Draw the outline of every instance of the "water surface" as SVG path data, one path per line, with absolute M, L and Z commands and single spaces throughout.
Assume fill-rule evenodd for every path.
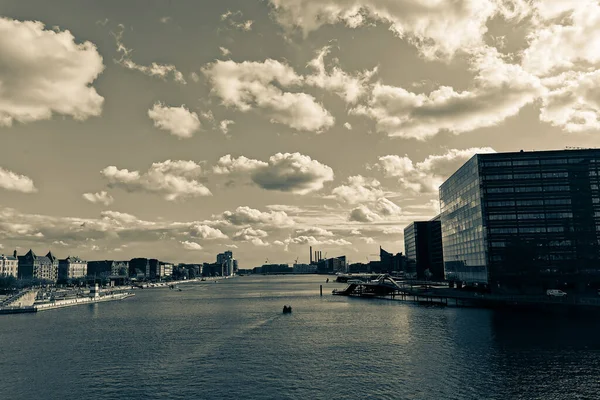
M 133 298 L 122 301 L 88 305 L 33 314 L 0 316 L 0 397 L 10 399 L 70 399 L 84 397 L 95 399 L 481 399 L 597 399 L 600 395 L 600 322 L 595 318 L 522 314 L 476 309 L 425 307 L 396 301 L 348 298 L 330 295 L 331 289 L 343 287 L 320 276 L 256 276 L 230 279 L 219 282 L 181 285 L 182 291 L 163 289 L 138 290 Z M 283 304 L 293 305 L 293 314 L 282 315 Z M 324 295 L 318 296 L 321 283 Z

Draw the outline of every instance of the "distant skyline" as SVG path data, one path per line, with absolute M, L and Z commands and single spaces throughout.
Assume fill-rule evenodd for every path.
M 475 153 L 598 146 L 600 125 L 600 5 L 599 1 L 469 0 L 431 2 L 427 0 L 269 0 L 177 1 L 7 0 L 0 3 L 0 133 L 3 149 L 0 165 L 0 253 L 52 252 L 61 258 L 74 254 L 88 260 L 145 257 L 177 262 L 211 262 L 222 251 L 232 250 L 242 269 L 253 268 L 267 260 L 276 263 L 308 262 L 310 246 L 328 256 L 347 255 L 350 263 L 376 259 L 379 245 L 391 252 L 403 251 L 403 228 L 414 220 L 427 220 L 439 213 L 437 186 Z

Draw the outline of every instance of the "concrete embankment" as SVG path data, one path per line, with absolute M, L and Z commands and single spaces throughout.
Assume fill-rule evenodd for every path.
M 92 304 L 102 302 L 113 301 L 125 299 L 135 295 L 132 293 L 118 293 L 114 294 L 110 294 L 94 298 L 90 297 L 73 298 L 53 301 L 36 303 L 31 306 L 15 307 L 4 307 L 0 308 L 0 314 L 11 314 L 30 313 L 74 306 L 86 304 Z
M 81 298 L 59 300 L 51 302 L 34 304 L 36 311 L 44 311 L 53 309 L 69 307 L 84 304 L 89 304 L 110 301 L 121 300 L 135 295 L 132 293 L 119 293 L 115 294 L 107 295 L 96 298 L 87 297 Z

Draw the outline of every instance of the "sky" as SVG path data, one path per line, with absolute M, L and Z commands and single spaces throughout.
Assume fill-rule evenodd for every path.
M 345 255 L 351 263 L 378 259 L 379 245 L 390 252 L 403 252 L 403 228 L 414 220 L 429 220 L 439 213 L 438 186 L 475 153 L 597 147 L 600 121 L 600 7 L 598 0 L 143 0 L 53 0 L 2 0 L 0 10 L 0 252 L 52 251 L 60 258 L 72 255 L 91 260 L 145 257 L 174 262 L 214 262 L 217 253 L 231 249 L 241 268 L 252 268 L 263 263 L 308 262 L 310 245 L 327 257 Z

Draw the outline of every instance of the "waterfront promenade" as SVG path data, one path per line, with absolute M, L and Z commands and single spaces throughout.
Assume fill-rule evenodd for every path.
M 0 314 L 10 314 L 33 313 L 40 311 L 45 311 L 55 309 L 110 301 L 123 300 L 133 296 L 132 291 L 142 289 L 180 289 L 178 285 L 194 283 L 201 284 L 218 282 L 222 277 L 215 278 L 193 279 L 167 282 L 149 283 L 145 283 L 138 285 L 131 285 L 111 287 L 98 289 L 97 296 L 94 296 L 89 288 L 85 290 L 58 290 L 54 289 L 47 291 L 42 295 L 42 299 L 36 299 L 39 289 L 28 288 L 6 300 L 0 305 Z

